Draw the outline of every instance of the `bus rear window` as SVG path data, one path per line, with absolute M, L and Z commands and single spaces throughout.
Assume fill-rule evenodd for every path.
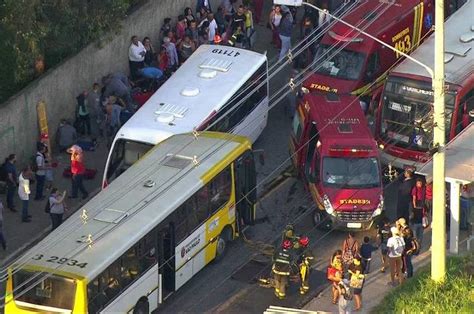
M 107 172 L 107 178 L 109 183 L 114 179 L 121 175 L 125 171 L 139 159 L 145 155 L 154 145 L 147 143 L 119 139 L 112 148 L 113 150 L 111 154 Z
M 13 275 L 13 287 L 15 302 L 19 305 L 44 310 L 48 309 L 45 307 L 70 311 L 73 309 L 76 290 L 76 285 L 75 280 L 55 275 L 44 273 L 21 270 Z

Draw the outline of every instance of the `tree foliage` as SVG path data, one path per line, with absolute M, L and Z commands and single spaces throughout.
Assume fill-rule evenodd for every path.
M 1 0 L 0 5 L 0 65 L 0 104 L 30 82 L 37 76 L 41 74 L 40 63 L 45 64 L 46 68 L 51 68 L 66 58 L 78 52 L 88 44 L 100 38 L 107 32 L 118 29 L 121 21 L 131 9 L 146 1 L 144 0 Z

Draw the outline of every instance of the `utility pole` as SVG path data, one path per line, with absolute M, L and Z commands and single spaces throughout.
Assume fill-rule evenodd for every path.
M 438 151 L 433 156 L 433 210 L 432 233 L 431 260 L 431 278 L 435 281 L 444 283 L 446 271 L 446 237 L 445 233 L 446 221 L 445 214 L 446 210 L 445 205 L 446 201 L 445 196 L 445 105 L 444 78 L 444 0 L 435 0 L 435 27 L 434 76 L 432 82 L 434 97 L 433 110 L 434 108 L 434 133 L 433 142 Z

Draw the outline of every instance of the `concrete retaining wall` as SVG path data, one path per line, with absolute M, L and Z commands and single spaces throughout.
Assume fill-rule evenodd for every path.
M 128 17 L 117 34 L 111 34 L 105 39 L 98 43 L 93 43 L 74 56 L 48 72 L 0 106 L 0 162 L 10 153 L 16 153 L 20 162 L 25 162 L 35 151 L 35 144 L 39 137 L 36 107 L 39 101 L 46 101 L 50 136 L 54 134 L 61 118 L 73 118 L 76 104 L 75 98 L 83 89 L 90 89 L 94 81 L 100 81 L 101 77 L 109 72 L 122 71 L 128 74 L 128 49 L 132 35 L 137 35 L 141 39 L 146 36 L 150 37 L 156 48 L 160 29 L 163 19 L 168 16 L 174 19 L 188 6 L 195 8 L 195 0 L 151 0 Z

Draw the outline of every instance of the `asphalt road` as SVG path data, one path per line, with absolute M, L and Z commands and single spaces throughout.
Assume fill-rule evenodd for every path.
M 170 313 L 200 312 L 245 313 L 261 313 L 271 305 L 300 308 L 314 297 L 328 285 L 326 270 L 330 257 L 334 250 L 341 248 L 346 233 L 335 230 L 325 231 L 316 229 L 312 224 L 310 216 L 314 207 L 309 192 L 305 190 L 301 181 L 295 177 L 280 176 L 290 167 L 288 144 L 291 126 L 291 120 L 285 109 L 289 101 L 285 99 L 270 111 L 267 127 L 253 147 L 264 151 L 265 164 L 258 166 L 259 195 L 264 195 L 258 205 L 257 219 L 259 223 L 245 231 L 246 239 L 240 238 L 231 243 L 227 249 L 226 255 L 222 261 L 208 265 L 180 289 L 169 297 L 159 309 L 159 312 Z M 274 295 L 272 289 L 261 287 L 255 280 L 270 276 L 271 258 L 268 254 L 268 245 L 273 245 L 280 239 L 282 230 L 289 223 L 295 224 L 298 233 L 305 234 L 310 237 L 312 249 L 316 257 L 316 269 L 312 272 L 310 282 L 311 290 L 306 296 L 300 296 L 298 292 L 298 283 L 292 283 L 286 300 L 278 300 Z M 277 52 L 269 43 L 270 37 L 269 31 L 261 26 L 257 28 L 259 41 L 255 50 L 266 51 L 271 64 Z M 387 215 L 394 219 L 395 213 L 397 182 L 387 186 L 385 190 L 385 202 Z M 270 95 L 289 81 L 289 67 L 280 71 L 270 83 Z M 375 230 L 356 233 L 360 242 L 365 235 L 375 237 Z

